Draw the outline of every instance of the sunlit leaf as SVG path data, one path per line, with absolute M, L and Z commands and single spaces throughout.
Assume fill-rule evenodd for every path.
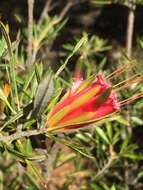
M 25 159 L 33 161 L 35 160 L 39 161 L 38 160 L 40 161 L 44 159 L 45 159 L 45 155 L 38 155 L 34 156 L 26 154 L 27 153 L 22 153 L 16 150 L 15 150 L 9 146 L 7 145 L 5 145 L 6 150 L 10 153 L 17 157 L 22 158 L 20 159 Z
M 102 130 L 104 129 L 100 129 L 102 128 L 97 126 L 95 129 L 96 129 L 96 131 L 98 134 L 102 139 L 102 140 L 108 144 L 110 144 L 109 140 L 106 135 L 104 131 Z
M 53 78 L 52 74 L 50 74 L 46 76 L 40 83 L 37 90 L 34 102 L 34 109 L 33 111 L 34 115 L 40 115 L 45 108 L 45 106 L 46 108 L 53 94 L 54 90 L 54 85 Z

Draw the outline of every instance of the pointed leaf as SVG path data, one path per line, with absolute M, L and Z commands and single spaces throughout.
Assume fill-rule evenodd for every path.
M 116 190 L 116 188 L 113 184 L 110 190 Z
M 102 138 L 105 143 L 110 144 L 109 140 L 106 135 L 104 131 L 99 127 L 94 128 L 96 129 L 96 131 L 101 138 Z
M 54 90 L 54 85 L 53 78 L 52 74 L 48 74 L 50 75 L 46 75 L 48 76 L 42 80 L 39 85 L 37 91 L 34 102 L 34 109 L 33 114 L 37 116 L 39 116 L 47 105 L 51 98 L 53 94 Z
M 32 161 L 37 160 L 38 161 L 39 160 L 40 161 L 44 159 L 45 159 L 45 155 L 36 155 L 32 156 L 34 155 L 29 155 L 25 153 L 22 153 L 16 150 L 15 150 L 9 146 L 8 145 L 4 145 L 6 150 L 10 153 L 17 157 L 21 158 L 22 159 L 26 159 Z
M 55 77 L 56 79 L 59 75 L 65 68 L 67 64 L 72 57 L 79 49 L 87 40 L 87 36 L 85 34 L 78 42 L 71 53 L 69 55 L 66 59 L 64 63 L 62 65 L 58 70 L 55 75 Z

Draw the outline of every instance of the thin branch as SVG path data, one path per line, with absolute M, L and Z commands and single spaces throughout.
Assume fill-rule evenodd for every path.
M 125 185 L 126 189 L 129 190 L 130 180 L 130 172 L 131 172 L 129 168 L 129 165 L 127 160 L 125 160 L 124 163 L 124 171 Z
M 44 134 L 45 133 L 45 129 L 41 128 L 43 129 L 32 130 L 24 131 L 19 131 L 11 135 L 0 136 L 0 142 L 11 142 L 18 139 L 25 137 L 29 137 L 35 135 Z
M 110 145 L 109 148 L 109 154 L 110 154 L 109 158 L 107 162 L 103 167 L 100 171 L 99 169 L 99 172 L 95 175 L 95 179 L 103 175 L 111 166 L 113 162 L 113 161 L 118 159 L 118 155 L 114 152 L 112 145 Z
M 34 4 L 34 0 L 28 0 L 28 45 L 27 49 L 28 53 L 28 57 L 27 66 L 28 68 L 31 67 L 32 63 L 32 47 L 33 33 L 33 12 Z
M 58 18 L 57 19 L 53 19 L 49 25 L 37 41 L 36 45 L 33 50 L 32 61 L 33 62 L 35 61 L 37 53 L 38 52 L 41 41 L 44 39 L 45 35 L 47 35 L 47 34 L 53 27 L 54 26 L 56 25 L 62 20 L 69 10 L 74 4 L 74 2 L 69 1 L 62 10 Z
M 95 179 L 103 175 L 108 169 L 111 165 L 113 161 L 113 159 L 114 158 L 110 157 L 107 162 L 101 170 L 96 174 Z
M 101 170 L 99 170 L 99 172 L 95 175 L 95 179 L 101 176 L 109 169 L 113 162 L 113 161 L 118 159 L 118 157 L 114 151 L 112 146 L 110 146 L 109 149 L 110 156 L 107 162 Z
M 126 47 L 127 55 L 130 59 L 132 55 L 133 36 L 134 28 L 135 13 L 136 5 L 136 0 L 130 0 L 128 1 L 129 5 L 128 3 L 129 8 L 128 19 L 127 25 L 126 42 Z M 127 110 L 126 117 L 129 124 L 127 127 L 127 132 L 126 130 L 125 137 L 124 137 L 125 139 L 128 134 L 131 135 L 132 133 L 131 119 L 130 117 L 129 106 L 127 106 Z M 126 187 L 126 189 L 129 189 L 128 185 L 129 183 L 129 177 L 130 172 L 126 166 L 127 166 L 127 161 L 124 162 L 125 170 L 124 175 Z M 127 71 L 126 76 L 126 78 L 129 78 L 129 75 Z
M 49 11 L 52 0 L 47 0 L 44 7 L 39 19 L 38 24 L 38 25 L 42 25 L 41 24 L 43 20 L 43 19 L 47 13 Z
M 130 58 L 132 54 L 132 47 L 133 37 L 134 25 L 135 15 L 136 3 L 135 5 L 136 1 L 137 0 L 129 0 L 129 8 L 128 19 L 127 26 L 126 41 L 126 48 L 128 57 Z
M 59 16 L 59 19 L 62 20 L 67 13 L 74 4 L 74 2 L 70 1 L 68 1 L 68 2 L 65 6 L 61 12 Z

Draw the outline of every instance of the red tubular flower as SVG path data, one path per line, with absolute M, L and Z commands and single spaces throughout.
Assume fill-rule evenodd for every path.
M 74 80 L 73 86 L 72 87 L 65 95 L 61 100 L 48 115 L 47 120 L 47 124 L 46 124 L 48 128 L 63 128 L 66 130 L 76 128 L 80 128 L 84 126 L 86 126 L 97 121 L 99 121 L 105 117 L 119 110 L 120 109 L 120 105 L 117 99 L 116 93 L 114 91 L 110 85 L 105 80 L 102 74 L 99 74 L 97 77 L 93 76 L 86 80 L 83 80 L 78 77 L 78 80 Z

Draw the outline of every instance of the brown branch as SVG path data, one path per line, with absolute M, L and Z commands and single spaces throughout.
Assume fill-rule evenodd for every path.
M 132 55 L 133 34 L 134 30 L 135 11 L 136 7 L 136 0 L 129 0 L 128 3 L 129 3 L 128 5 L 129 9 L 128 16 L 127 26 L 126 39 L 126 47 L 127 55 L 130 59 Z M 131 121 L 129 110 L 129 106 L 127 106 L 127 110 L 126 117 L 129 124 L 126 129 L 126 130 L 125 134 L 122 134 L 126 136 L 122 138 L 126 138 L 127 135 L 131 135 L 132 134 L 132 130 Z M 126 187 L 126 189 L 128 189 L 130 172 L 127 168 L 127 164 L 128 164 L 126 160 L 125 163 L 125 170 L 124 175 Z M 129 76 L 128 71 L 126 74 L 126 78 L 130 77 Z
M 27 48 L 28 54 L 27 66 L 28 68 L 31 67 L 32 63 L 32 47 L 33 33 L 33 12 L 34 4 L 34 0 L 28 0 L 28 44 Z
M 11 135 L 6 135 L 8 136 L 4 135 L 5 136 L 0 135 L 0 142 L 11 142 L 18 139 L 25 137 L 29 137 L 35 135 L 44 134 L 45 133 L 45 129 L 41 128 L 43 129 L 39 129 L 24 131 L 19 131 Z
M 133 37 L 134 25 L 135 15 L 136 3 L 135 5 L 136 1 L 137 0 L 128 0 L 128 6 L 129 10 L 128 15 L 127 30 L 126 37 L 126 47 L 127 55 L 130 59 L 132 55 L 132 49 Z M 127 128 L 127 133 L 130 134 L 132 133 L 131 121 L 130 116 L 129 110 L 129 106 L 127 106 L 127 111 L 126 116 L 129 123 L 129 126 Z M 129 75 L 127 71 L 126 76 L 126 78 L 129 78 Z
M 112 146 L 110 144 L 109 150 L 109 154 L 110 154 L 109 158 L 107 162 L 103 167 L 102 169 L 98 171 L 99 172 L 95 175 L 95 179 L 102 176 L 102 175 L 106 173 L 106 172 L 111 166 L 113 162 L 114 161 L 118 159 L 118 157 L 114 151 Z
M 96 174 L 95 179 L 103 175 L 110 167 L 113 161 L 113 159 L 114 158 L 110 157 L 107 162 L 101 170 Z
M 38 22 L 38 25 L 42 25 L 41 24 L 43 20 L 43 19 L 47 13 L 49 11 L 52 0 L 47 0 L 41 14 Z
M 69 1 L 62 10 L 58 18 L 57 19 L 53 19 L 49 25 L 46 30 L 46 33 L 48 33 L 53 27 L 54 26 L 58 24 L 60 24 L 58 23 L 62 20 L 69 10 L 74 4 L 73 2 Z M 39 46 L 42 40 L 43 40 L 43 36 L 37 40 L 37 43 L 33 50 L 32 58 L 32 62 L 34 62 L 36 58 L 37 53 L 39 49 Z
M 61 12 L 59 16 L 59 19 L 62 20 L 67 13 L 74 4 L 74 2 L 70 1 L 68 1 L 68 2 Z
M 132 54 L 132 47 L 133 37 L 134 25 L 135 15 L 136 3 L 135 5 L 136 1 L 137 0 L 129 0 L 129 9 L 128 18 L 127 25 L 126 40 L 126 48 L 128 57 L 130 58 Z

